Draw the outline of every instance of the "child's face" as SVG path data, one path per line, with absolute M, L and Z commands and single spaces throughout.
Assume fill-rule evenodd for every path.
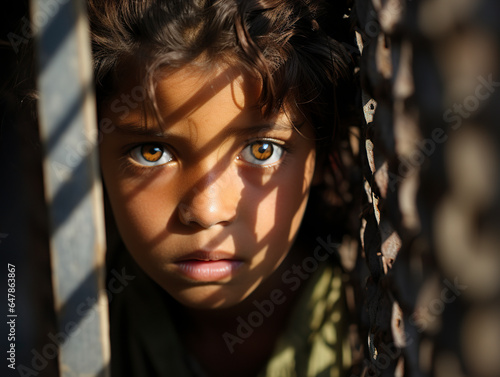
M 156 90 L 158 108 L 164 123 L 160 128 L 154 116 L 148 116 L 147 127 L 142 114 L 142 103 L 134 102 L 142 91 L 131 82 L 102 109 L 102 117 L 111 119 L 117 129 L 105 135 L 101 147 L 101 161 L 104 179 L 118 227 L 128 250 L 144 271 L 177 300 L 186 306 L 205 309 L 232 306 L 242 301 L 275 271 L 290 250 L 304 213 L 315 166 L 315 146 L 312 128 L 306 124 L 300 129 L 306 138 L 294 131 L 289 119 L 282 113 L 272 119 L 264 119 L 256 106 L 260 85 L 249 76 L 233 68 L 210 75 L 190 66 L 159 80 Z

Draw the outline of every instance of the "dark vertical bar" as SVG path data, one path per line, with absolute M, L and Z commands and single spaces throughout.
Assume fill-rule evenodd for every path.
M 52 352 L 54 345 L 49 336 L 56 332 L 49 257 L 46 204 L 43 193 L 43 179 L 38 129 L 31 115 L 32 101 L 24 100 L 26 92 L 33 88 L 25 71 L 29 65 L 27 48 L 31 40 L 29 25 L 28 1 L 20 1 L 1 15 L 0 54 L 0 257 L 0 281 L 2 326 L 0 332 L 2 346 L 0 350 L 5 357 L 0 369 L 0 376 L 11 376 L 36 375 L 40 377 L 58 377 L 57 354 Z

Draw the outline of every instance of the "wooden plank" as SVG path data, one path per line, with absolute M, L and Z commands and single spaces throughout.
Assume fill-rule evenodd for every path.
M 107 299 L 104 291 L 105 278 L 104 260 L 105 248 L 104 223 L 102 203 L 102 192 L 98 167 L 95 100 L 92 85 L 91 51 L 84 2 L 79 0 L 31 0 L 32 25 L 36 28 L 38 66 L 39 70 L 38 85 L 40 96 L 38 107 L 41 139 L 45 149 L 44 169 L 45 195 L 49 206 L 51 235 L 51 257 L 55 307 L 58 319 L 58 335 L 60 376 L 109 376 L 109 352 Z

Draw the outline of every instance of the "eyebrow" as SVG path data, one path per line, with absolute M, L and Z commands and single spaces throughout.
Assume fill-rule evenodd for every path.
M 232 135 L 243 137 L 253 135 L 260 132 L 271 131 L 289 131 L 293 130 L 298 126 L 299 128 L 301 124 L 296 125 L 295 123 L 290 124 L 283 122 L 270 122 L 244 127 L 229 127 L 222 132 L 222 137 L 226 138 Z M 136 123 L 124 123 L 119 125 L 115 125 L 117 130 L 123 134 L 159 138 L 183 138 L 175 134 L 171 134 L 156 127 L 150 128 L 145 127 Z

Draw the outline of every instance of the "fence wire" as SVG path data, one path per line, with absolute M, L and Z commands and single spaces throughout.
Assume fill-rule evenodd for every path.
M 362 51 L 360 69 L 367 123 L 362 130 L 365 199 L 361 231 L 361 241 L 370 275 L 366 284 L 367 346 L 361 376 L 476 376 L 492 377 L 500 375 L 500 243 L 499 228 L 500 129 L 497 124 L 500 117 L 500 60 L 500 2 L 492 0 L 461 1 L 357 0 L 355 4 L 356 27 Z

